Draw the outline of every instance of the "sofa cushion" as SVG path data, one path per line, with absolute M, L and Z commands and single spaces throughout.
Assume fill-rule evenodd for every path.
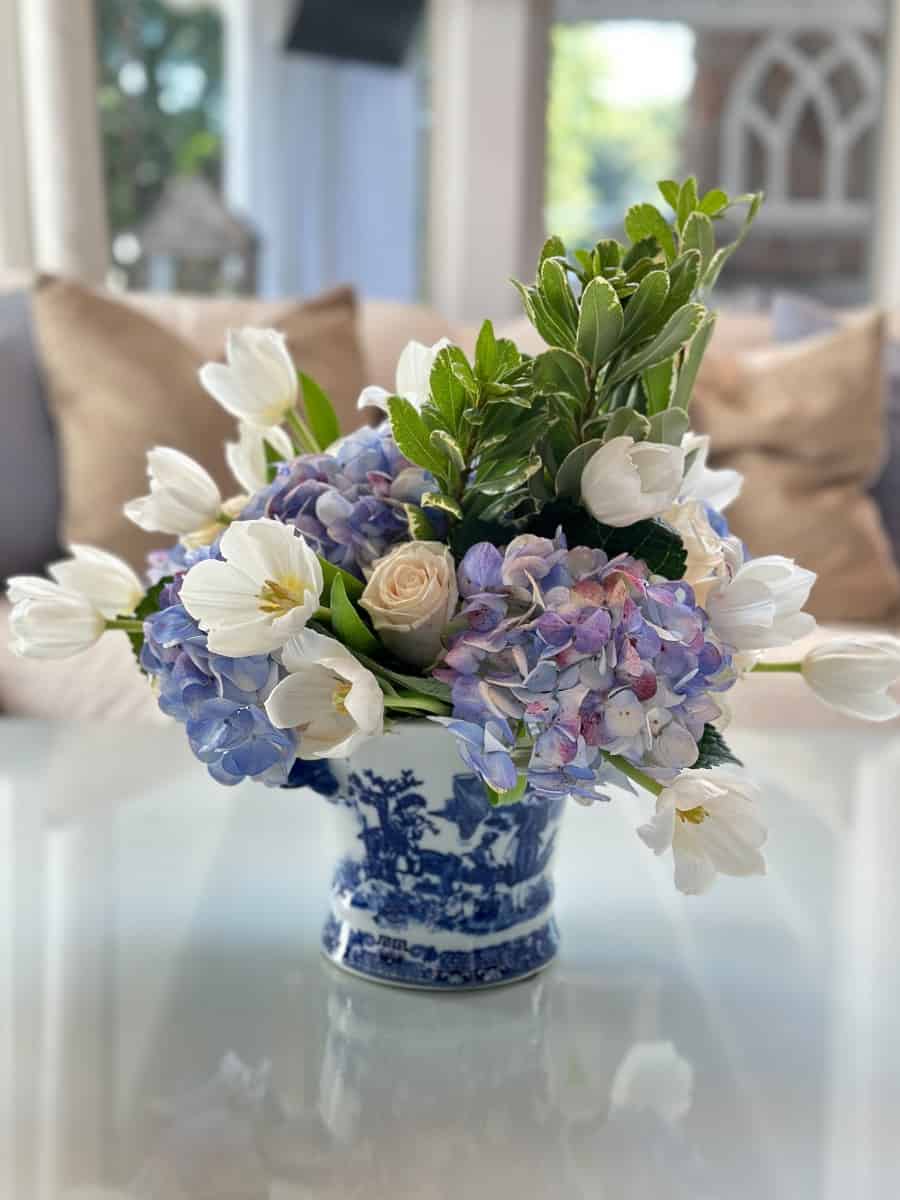
M 234 436 L 235 423 L 203 390 L 196 375 L 201 364 L 223 346 L 227 327 L 245 322 L 274 324 L 283 330 L 297 363 L 329 391 L 346 418 L 353 411 L 364 377 L 353 293 L 344 288 L 310 303 L 272 305 L 253 301 L 186 300 L 171 296 L 126 301 L 68 280 L 43 279 L 35 291 L 33 304 L 50 408 L 57 428 L 61 452 L 63 502 L 60 540 L 85 542 L 110 549 L 140 567 L 148 550 L 167 538 L 142 532 L 124 518 L 121 507 L 127 500 L 146 491 L 145 452 L 154 445 L 171 445 L 191 455 L 211 472 L 227 495 L 237 490 L 223 463 L 223 441 Z
M 884 450 L 882 399 L 882 320 L 874 314 L 851 321 L 837 330 L 791 344 L 729 354 L 709 353 L 696 386 L 693 411 L 696 428 L 711 434 L 715 464 L 732 466 L 745 474 L 744 492 L 728 512 L 729 522 L 754 555 L 777 553 L 793 557 L 818 574 L 809 609 L 822 620 L 880 620 L 900 604 L 900 577 L 875 503 L 866 491 L 881 469 Z
M 27 290 L 0 292 L 0 585 L 11 575 L 34 573 L 58 553 L 57 526 L 60 506 L 56 441 L 48 411 L 32 328 L 31 300 Z

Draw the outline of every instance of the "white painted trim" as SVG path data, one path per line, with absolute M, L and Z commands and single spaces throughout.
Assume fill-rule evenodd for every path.
M 874 260 L 875 292 L 877 301 L 886 307 L 900 308 L 900 0 L 890 0 L 891 18 L 885 49 L 886 75 L 880 139 L 878 203 L 876 208 L 877 224 L 873 245 L 877 247 Z
M 0 268 L 29 269 L 34 265 L 31 224 L 28 158 L 24 124 L 25 120 L 20 55 L 19 0 L 0 0 L 0 77 L 3 81 L 3 98 L 0 107 L 0 144 L 4 160 L 0 171 Z

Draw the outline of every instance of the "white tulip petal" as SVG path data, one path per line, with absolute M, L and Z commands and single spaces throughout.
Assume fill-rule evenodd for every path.
M 370 385 L 361 390 L 357 403 L 357 409 L 375 408 L 387 414 L 388 410 L 387 400 L 393 394 L 385 389 L 376 385 Z
M 226 341 L 227 364 L 208 363 L 200 370 L 200 379 L 203 386 L 223 408 L 239 419 L 262 431 L 281 424 L 289 410 L 296 406 L 299 388 L 298 377 L 283 335 L 273 330 L 245 328 L 229 331 Z
M 701 852 L 696 852 L 691 849 L 683 848 L 675 855 L 674 872 L 674 882 L 677 890 L 687 895 L 701 895 L 706 893 L 715 882 L 716 871 L 707 856 Z
M 683 437 L 682 446 L 686 459 L 693 455 L 685 473 L 679 499 L 699 501 L 708 505 L 721 513 L 740 495 L 745 477 L 740 472 L 730 469 L 709 469 L 706 464 L 710 443 L 709 436 L 689 432 Z
M 157 447 L 147 453 L 147 472 L 150 482 L 150 494 L 130 501 L 123 507 L 126 517 L 141 528 L 151 532 L 161 532 L 177 536 L 187 536 L 216 525 L 222 506 L 222 499 L 217 485 L 205 469 L 188 456 L 172 448 Z
M 47 659 L 71 657 L 87 649 L 97 641 L 106 629 L 106 619 L 84 596 L 64 590 L 57 584 L 31 577 L 15 577 L 9 581 L 8 593 L 14 605 L 9 616 L 10 648 L 19 656 Z
M 72 557 L 50 565 L 47 571 L 64 590 L 82 595 L 106 618 L 131 615 L 144 597 L 145 589 L 137 575 L 129 565 L 115 555 L 100 549 L 74 543 L 70 548 Z
M 900 683 L 900 640 L 887 636 L 873 635 L 834 639 L 812 649 L 806 656 L 802 665 L 804 679 L 819 699 L 844 715 L 877 722 L 890 721 L 900 715 L 900 704 L 887 690 Z
M 653 443 L 636 443 L 633 438 L 624 435 L 612 439 L 596 450 L 585 467 L 581 481 L 582 502 L 597 521 L 616 527 L 624 527 L 661 514 L 674 503 L 682 484 L 684 457 L 682 448 Z

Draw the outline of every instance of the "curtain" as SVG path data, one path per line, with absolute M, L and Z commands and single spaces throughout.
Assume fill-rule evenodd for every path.
M 5 82 L 0 125 L 0 269 L 55 272 L 98 282 L 104 278 L 108 263 L 108 241 L 96 90 L 96 57 L 93 0 L 0 0 L 0 76 Z

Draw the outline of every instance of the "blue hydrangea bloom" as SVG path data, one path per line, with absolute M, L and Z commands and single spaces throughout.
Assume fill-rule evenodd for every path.
M 610 775 L 603 753 L 621 756 L 662 780 L 695 763 L 704 727 L 722 714 L 715 696 L 736 681 L 729 656 L 712 634 L 707 617 L 687 583 L 651 577 L 645 564 L 624 554 L 611 560 L 600 550 L 581 547 L 569 550 L 561 531 L 554 540 L 526 534 L 516 538 L 503 551 L 485 542 L 470 548 L 458 568 L 464 627 L 453 635 L 436 675 L 452 687 L 453 717 L 448 726 L 457 734 L 463 759 L 495 789 L 515 777 L 513 729 L 525 729 L 533 748 L 523 764 L 521 747 L 515 761 L 526 768 L 531 789 L 548 794 L 574 794 L 596 799 L 598 783 Z
M 205 634 L 178 600 L 180 578 L 164 588 L 159 600 L 164 607 L 145 621 L 141 666 L 157 682 L 159 708 L 185 726 L 191 747 L 198 758 L 207 765 L 210 775 L 220 783 L 231 785 L 249 777 L 274 787 L 287 784 L 297 755 L 297 738 L 293 731 L 275 729 L 264 710 L 264 702 L 280 677 L 280 668 L 268 654 L 235 659 L 209 653 Z

